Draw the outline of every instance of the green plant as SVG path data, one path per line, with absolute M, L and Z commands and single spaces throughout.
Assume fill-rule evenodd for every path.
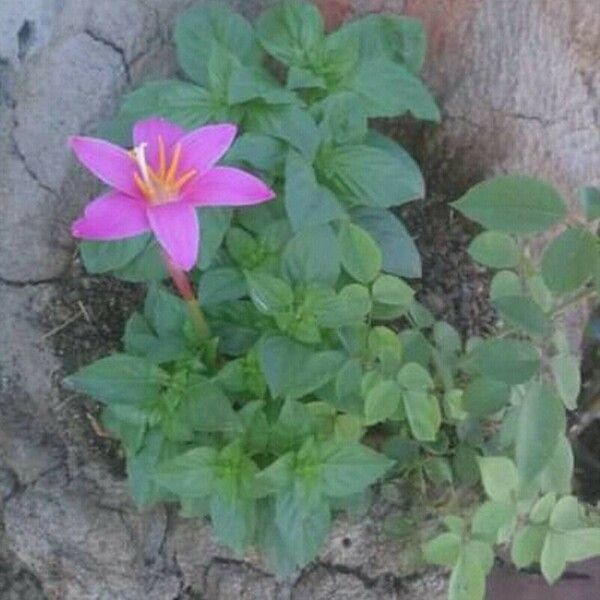
M 402 147 L 369 127 L 369 119 L 411 113 L 417 118 L 438 121 L 438 108 L 417 76 L 426 50 L 421 24 L 405 17 L 368 16 L 325 36 L 319 12 L 310 4 L 288 0 L 264 13 L 255 27 L 218 5 L 189 11 L 178 22 L 175 36 L 180 64 L 190 81 L 150 81 L 126 97 L 111 134 L 117 137 L 138 119 L 157 114 L 191 128 L 213 121 L 234 121 L 243 132 L 225 158 L 226 163 L 255 171 L 278 193 L 275 202 L 234 212 L 225 208 L 198 208 L 203 234 L 199 259 L 192 274 L 212 338 L 198 337 L 184 303 L 160 283 L 167 276 L 155 242 L 147 234 L 119 242 L 83 242 L 80 253 L 88 271 L 150 283 L 144 307 L 127 322 L 123 352 L 99 360 L 70 378 L 72 384 L 104 404 L 103 424 L 123 442 L 132 492 L 139 506 L 161 501 L 178 502 L 185 516 L 210 516 L 216 536 L 241 554 L 249 545 L 259 548 L 273 569 L 283 575 L 311 560 L 319 550 L 335 513 L 363 505 L 369 486 L 386 475 L 417 476 L 427 484 L 477 488 L 481 479 L 489 499 L 471 516 L 445 517 L 449 530 L 423 548 L 428 561 L 454 567 L 450 588 L 451 599 L 480 599 L 495 546 L 511 543 L 516 566 L 539 562 L 549 581 L 558 578 L 566 562 L 599 552 L 600 530 L 594 529 L 571 493 L 572 452 L 565 434 L 565 408 L 574 409 L 579 390 L 579 363 L 567 345 L 560 317 L 569 304 L 597 293 L 598 239 L 583 226 L 570 227 L 551 244 L 540 263 L 531 256 L 530 237 L 566 220 L 565 203 L 550 186 L 526 177 L 506 176 L 478 185 L 454 206 L 489 230 L 474 239 L 470 252 L 477 261 L 498 271 L 492 283 L 492 299 L 505 325 L 488 339 L 463 340 L 452 326 L 435 320 L 403 279 L 420 277 L 421 261 L 410 235 L 391 208 L 425 195 L 419 168 Z M 383 443 L 367 445 L 365 433 L 375 426 Z M 590 219 L 598 218 L 598 199 L 587 193 Z M 265 51 L 276 76 L 266 69 Z

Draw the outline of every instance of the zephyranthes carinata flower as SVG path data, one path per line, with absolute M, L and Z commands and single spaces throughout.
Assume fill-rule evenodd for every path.
M 86 208 L 83 216 L 73 223 L 72 234 L 80 238 L 96 240 L 113 240 L 131 237 L 151 230 L 172 262 L 181 269 L 190 270 L 197 261 L 200 238 L 200 230 L 196 208 L 200 206 L 231 206 L 252 205 L 274 198 L 274 192 L 259 179 L 237 168 L 215 165 L 232 144 L 238 129 L 232 124 L 207 125 L 187 133 L 177 125 L 161 118 L 150 118 L 137 123 L 133 130 L 134 147 L 131 152 L 100 139 L 85 137 L 71 137 L 70 144 L 81 163 L 113 189 L 92 201 Z

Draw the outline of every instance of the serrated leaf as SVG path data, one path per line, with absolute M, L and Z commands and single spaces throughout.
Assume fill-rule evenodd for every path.
M 469 218 L 489 229 L 515 234 L 534 233 L 544 231 L 562 221 L 566 216 L 566 207 L 562 198 L 549 184 L 529 177 L 517 175 L 507 175 L 497 177 L 474 186 L 463 197 L 452 205 Z

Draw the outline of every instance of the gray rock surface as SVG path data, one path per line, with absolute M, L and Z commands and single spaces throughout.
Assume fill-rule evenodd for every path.
M 114 462 L 94 448 L 95 435 L 80 397 L 65 396 L 58 383 L 64 367 L 53 349 L 51 329 L 43 319 L 69 283 L 74 247 L 67 230 L 71 219 L 97 191 L 96 183 L 75 166 L 64 141 L 70 134 L 90 132 L 113 113 L 122 91 L 149 74 L 173 73 L 174 63 L 169 38 L 174 18 L 192 0 L 0 0 L 0 340 L 0 517 L 0 599 L 112 600 L 255 599 L 441 599 L 444 580 L 436 573 L 405 578 L 415 570 L 401 564 L 402 549 L 382 534 L 382 514 L 376 511 L 360 522 L 340 521 L 317 562 L 289 582 L 276 582 L 254 556 L 240 561 L 215 543 L 206 524 L 184 522 L 160 509 L 138 514 Z M 421 130 L 414 136 L 434 191 L 458 194 L 476 179 L 510 168 L 551 178 L 569 196 L 578 185 L 597 182 L 600 172 L 600 138 L 598 134 L 598 12 L 588 0 L 560 3 L 545 1 L 441 0 L 355 0 L 357 11 L 406 8 L 425 17 L 433 40 L 427 75 L 448 115 L 441 128 Z M 233 0 L 228 3 L 253 15 L 269 0 Z

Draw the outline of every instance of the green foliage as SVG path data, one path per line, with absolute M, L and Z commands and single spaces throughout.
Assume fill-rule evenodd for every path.
M 566 204 L 550 185 L 522 175 L 504 175 L 473 187 L 453 206 L 485 228 L 468 247 L 473 259 L 496 272 L 489 294 L 498 316 L 498 327 L 484 338 L 465 339 L 415 299 L 415 290 L 404 280 L 421 277 L 421 261 L 414 241 L 392 208 L 423 197 L 425 186 L 417 164 L 398 143 L 374 131 L 368 119 L 411 113 L 415 118 L 437 121 L 440 113 L 418 76 L 425 54 L 424 30 L 418 21 L 398 16 L 369 15 L 326 35 L 318 10 L 308 2 L 285 0 L 262 14 L 255 27 L 218 3 L 189 10 L 179 18 L 175 33 L 179 63 L 188 80 L 153 81 L 127 94 L 113 128 L 116 134 L 144 116 L 161 115 L 191 129 L 207 122 L 235 121 L 241 133 L 223 161 L 257 173 L 279 193 L 275 201 L 242 210 L 199 208 L 203 234 L 199 259 L 192 276 L 214 339 L 198 340 L 184 302 L 159 284 L 167 276 L 157 245 L 148 234 L 117 242 L 83 242 L 80 252 L 87 271 L 149 284 L 145 305 L 127 321 L 122 352 L 101 359 L 69 378 L 72 386 L 103 404 L 103 424 L 123 445 L 132 495 L 140 507 L 162 501 L 178 503 L 184 517 L 209 517 L 217 538 L 240 554 L 254 546 L 281 576 L 315 558 L 337 513 L 364 505 L 369 486 L 390 473 L 403 476 L 431 512 L 438 509 L 448 530 L 423 545 L 424 559 L 453 569 L 448 588 L 451 600 L 481 600 L 496 546 L 508 548 L 517 568 L 539 565 L 549 582 L 559 578 L 567 563 L 600 553 L 598 529 L 572 495 L 573 453 L 565 432 L 565 409 L 575 409 L 581 385 L 579 360 L 566 341 L 560 318 L 569 307 L 598 290 L 598 243 L 596 233 L 581 226 L 566 228 L 539 257 L 531 236 L 565 222 Z M 462 486 L 485 492 L 487 500 L 466 509 L 464 517 L 449 516 L 443 496 L 460 505 Z M 600 214 L 596 188 L 581 191 L 582 208 L 591 227 Z M 429 487 L 451 492 L 430 501 Z

